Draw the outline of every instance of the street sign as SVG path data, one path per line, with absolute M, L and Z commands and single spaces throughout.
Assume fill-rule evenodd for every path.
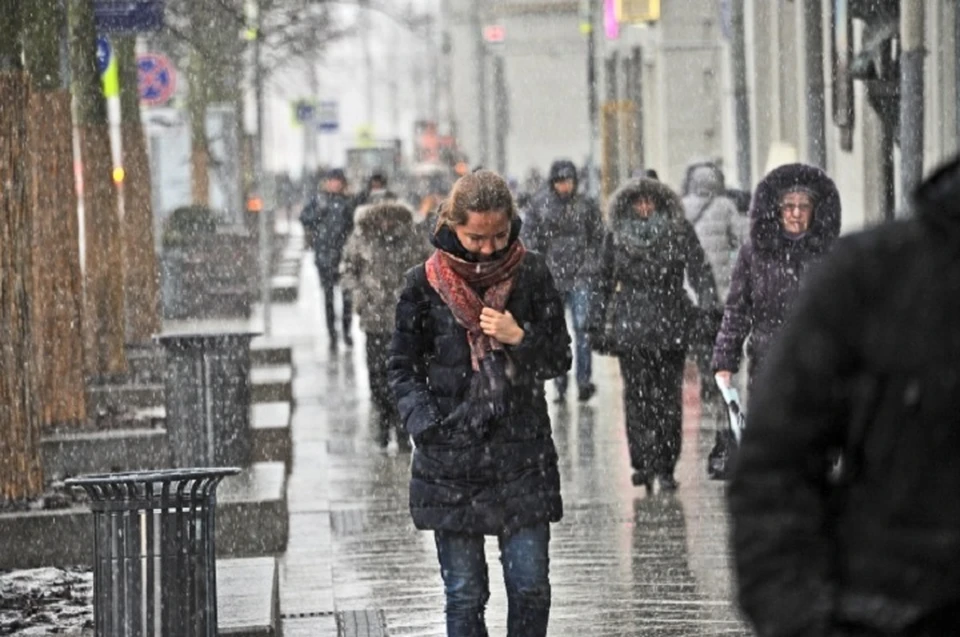
M 97 31 L 101 33 L 136 33 L 161 30 L 164 23 L 164 0 L 94 0 L 94 17 Z
M 501 25 L 488 25 L 483 28 L 483 38 L 486 42 L 494 44 L 503 43 L 505 40 L 505 28 Z
M 295 115 L 296 121 L 300 124 L 305 124 L 313 122 L 317 115 L 317 108 L 314 102 L 306 100 L 300 100 L 295 105 Z
M 323 132 L 336 132 L 339 128 L 338 102 L 333 100 L 326 100 L 320 102 L 317 120 L 317 129 Z
M 108 69 L 110 62 L 112 53 L 109 41 L 106 37 L 100 36 L 97 39 L 96 60 L 98 73 L 102 74 Z
M 176 87 L 176 76 L 174 68 L 165 55 L 149 53 L 137 56 L 138 78 L 138 86 L 141 102 L 148 106 L 160 106 L 165 104 L 174 94 Z

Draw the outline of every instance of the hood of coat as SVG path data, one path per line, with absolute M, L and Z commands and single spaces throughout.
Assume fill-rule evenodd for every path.
M 572 179 L 574 183 L 573 194 L 577 193 L 579 179 L 576 165 L 570 160 L 561 159 L 553 162 L 550 168 L 547 186 L 552 194 L 556 194 L 551 185 L 555 182 Z
M 783 235 L 779 205 L 782 195 L 792 189 L 802 189 L 810 192 L 815 199 L 813 216 L 809 230 L 803 241 L 810 250 L 818 252 L 826 250 L 839 236 L 841 224 L 841 205 L 839 193 L 833 180 L 819 168 L 804 164 L 789 164 L 774 169 L 758 184 L 751 203 L 750 214 L 751 221 L 750 236 L 754 249 L 764 251 L 776 251 L 783 248 L 789 240 Z
M 913 205 L 918 219 L 925 225 L 934 229 L 936 234 L 956 243 L 960 243 L 960 156 L 939 168 L 916 189 L 913 195 Z
M 656 180 L 647 178 L 631 179 L 612 194 L 608 206 L 608 215 L 611 223 L 617 228 L 622 222 L 637 217 L 632 207 L 636 200 L 642 198 L 648 198 L 655 204 L 656 214 L 672 219 L 684 219 L 684 208 L 680 198 L 668 185 Z
M 695 195 L 706 198 L 723 195 L 726 189 L 724 172 L 713 162 L 697 162 L 690 164 L 687 168 L 681 189 L 682 196 Z
M 389 202 L 359 207 L 356 213 L 355 225 L 362 236 L 367 240 L 381 236 L 390 236 L 409 228 L 413 228 L 413 211 L 404 204 Z

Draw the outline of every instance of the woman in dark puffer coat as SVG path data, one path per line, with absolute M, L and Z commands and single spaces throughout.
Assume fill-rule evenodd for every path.
M 388 374 L 406 430 L 415 440 L 409 503 L 416 528 L 434 530 L 446 596 L 447 633 L 451 636 L 485 636 L 484 609 L 489 595 L 483 536 L 498 536 L 508 596 L 508 637 L 534 637 L 546 635 L 550 604 L 548 549 L 551 523 L 562 519 L 558 463 L 542 382 L 568 372 L 572 358 L 561 299 L 541 256 L 527 252 L 518 238 L 521 226 L 507 183 L 493 172 L 480 170 L 460 178 L 440 212 L 440 222 L 432 240 L 437 250 L 425 264 L 410 271 L 398 304 Z
M 599 300 L 592 309 L 589 324 L 592 342 L 619 356 L 623 378 L 627 436 L 634 484 L 651 490 L 655 478 L 663 490 L 677 489 L 674 472 L 681 445 L 683 371 L 686 353 L 700 311 L 716 313 L 719 305 L 712 273 L 692 224 L 685 219 L 683 206 L 677 194 L 659 181 L 644 178 L 630 181 L 613 195 L 609 208 L 610 227 L 604 245 L 597 294 Z M 689 279 L 700 309 L 695 308 L 684 288 L 685 275 Z
M 747 352 L 750 358 L 749 376 L 752 381 L 798 292 L 805 273 L 830 249 L 840 232 L 841 206 L 839 194 L 833 181 L 819 168 L 802 164 L 789 164 L 771 171 L 756 188 L 751 209 L 750 241 L 741 248 L 733 273 L 722 324 L 714 349 L 713 368 L 729 384 L 732 374 L 739 370 L 744 342 L 749 337 Z

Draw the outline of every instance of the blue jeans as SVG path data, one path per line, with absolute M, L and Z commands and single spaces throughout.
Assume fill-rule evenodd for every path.
M 588 317 L 590 291 L 584 287 L 577 287 L 572 290 L 562 294 L 565 307 L 570 309 L 573 319 L 575 350 L 575 376 L 578 387 L 582 388 L 590 384 L 592 373 L 592 353 L 586 331 L 586 325 Z M 569 379 L 565 376 L 558 377 L 555 381 L 558 393 L 565 395 Z
M 548 550 L 551 530 L 546 522 L 535 526 L 523 528 L 509 535 L 502 534 L 498 537 L 508 601 L 507 637 L 542 637 L 546 636 L 551 600 Z M 485 607 L 489 597 L 489 585 L 483 535 L 436 531 L 435 538 L 445 591 L 447 632 L 448 637 L 488 637 L 484 617 Z

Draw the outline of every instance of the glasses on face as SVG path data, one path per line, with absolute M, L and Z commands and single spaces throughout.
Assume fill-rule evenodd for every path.
M 787 212 L 795 210 L 802 212 L 813 212 L 813 205 L 808 203 L 784 203 L 779 205 L 779 210 L 782 212 Z

